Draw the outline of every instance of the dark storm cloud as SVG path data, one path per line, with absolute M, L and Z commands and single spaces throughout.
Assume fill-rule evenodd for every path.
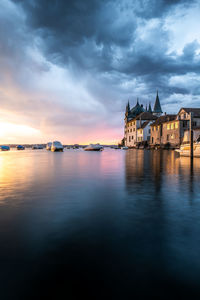
M 145 103 L 155 98 L 156 88 L 160 91 L 162 104 L 180 103 L 180 98 L 171 99 L 169 95 L 178 94 L 183 96 L 191 94 L 200 96 L 199 82 L 193 80 L 193 76 L 200 76 L 199 42 L 195 40 L 187 42 L 180 53 L 170 49 L 170 33 L 164 23 L 166 16 L 171 15 L 178 10 L 184 14 L 197 1 L 181 0 L 134 0 L 67 0 L 12 0 L 19 12 L 0 19 L 0 39 L 1 43 L 0 52 L 2 58 L 1 66 L 9 67 L 16 81 L 27 90 L 29 75 L 32 80 L 31 73 L 36 73 L 39 82 L 41 73 L 47 73 L 50 69 L 48 62 L 67 70 L 75 82 L 84 81 L 84 86 L 90 97 L 95 99 L 96 115 L 94 111 L 82 111 L 87 104 L 87 100 L 77 107 L 78 124 L 88 127 L 96 120 L 100 122 L 107 119 L 111 123 L 116 124 L 116 118 L 109 118 L 110 113 L 115 114 L 123 110 L 125 103 L 129 97 L 140 97 Z M 74 116 L 74 110 L 70 115 L 68 106 L 62 103 L 55 112 L 55 114 L 47 114 L 47 122 L 57 126 L 70 123 Z M 47 62 L 39 62 L 28 54 L 33 48 L 44 55 Z M 66 94 L 66 101 L 76 102 L 76 98 Z M 30 109 L 34 110 L 34 100 L 31 105 L 26 102 L 27 111 Z M 41 115 L 45 115 L 45 106 L 42 106 Z M 60 117 L 60 112 L 66 109 L 67 113 Z M 53 110 L 54 103 L 48 107 Z M 9 0 L 2 1 L 10 3 Z
M 168 41 L 168 33 L 158 28 L 155 29 L 154 44 L 149 40 L 142 41 L 137 34 L 138 18 L 143 19 L 160 18 L 162 21 L 162 16 L 171 9 L 178 5 L 182 7 L 190 5 L 194 1 L 162 0 L 124 1 L 80 0 L 66 1 L 30 0 L 17 0 L 16 2 L 24 8 L 27 18 L 27 23 L 41 39 L 40 44 L 47 58 L 55 63 L 67 66 L 70 64 L 77 68 L 99 72 L 116 72 L 138 76 L 145 76 L 149 74 L 148 80 L 155 81 L 158 76 L 162 76 L 174 74 L 184 74 L 188 72 L 199 72 L 198 62 L 194 62 L 195 52 L 196 48 L 199 46 L 197 42 L 191 43 L 185 47 L 182 55 L 178 58 L 173 56 L 173 54 L 166 54 Z

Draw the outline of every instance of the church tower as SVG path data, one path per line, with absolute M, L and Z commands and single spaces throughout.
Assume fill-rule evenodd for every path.
M 162 111 L 160 102 L 158 94 L 158 90 L 157 93 L 154 107 L 153 114 L 159 117 L 160 116 L 162 115 Z
M 127 106 L 126 104 L 126 108 L 125 117 L 126 115 L 127 119 L 130 113 L 130 107 L 129 100 Z

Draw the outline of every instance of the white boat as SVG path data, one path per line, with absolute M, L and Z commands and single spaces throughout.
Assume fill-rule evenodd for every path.
M 123 150 L 128 150 L 129 148 L 125 146 L 120 148 Z
M 50 143 L 47 143 L 46 148 L 46 150 L 51 150 L 52 142 L 48 142 Z
M 54 152 L 63 152 L 63 148 L 64 148 L 62 144 L 58 141 L 53 141 L 52 145 L 51 146 L 51 151 Z
M 175 151 L 179 153 L 181 157 L 182 156 L 186 156 L 189 157 L 190 155 L 190 144 L 185 144 L 181 145 L 180 149 L 176 149 Z M 194 143 L 193 146 L 193 156 L 196 157 L 200 157 L 200 143 Z
M 102 151 L 103 150 L 103 146 L 102 146 L 99 144 L 91 144 L 85 148 L 83 149 L 86 151 Z

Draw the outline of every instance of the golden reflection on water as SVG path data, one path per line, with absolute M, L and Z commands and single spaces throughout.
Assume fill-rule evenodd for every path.
M 115 180 L 118 175 L 125 176 L 125 184 L 132 188 L 135 182 L 142 189 L 144 181 L 147 185 L 152 183 L 158 192 L 164 182 L 170 186 L 181 185 L 184 180 L 191 183 L 193 179 L 200 175 L 200 158 L 194 158 L 192 166 L 189 157 L 180 157 L 173 151 L 157 151 L 135 150 L 122 151 L 118 150 L 106 150 L 102 153 L 88 153 L 80 150 L 68 151 L 61 153 L 52 153 L 45 150 L 39 151 L 28 150 L 22 151 L 16 151 L 12 150 L 8 152 L 0 152 L 0 202 L 4 201 L 6 198 L 18 195 L 20 198 L 20 192 L 26 194 L 26 191 L 30 191 L 34 189 L 58 189 L 58 185 L 71 178 L 71 181 L 75 181 L 76 178 L 85 177 L 89 180 L 99 179 L 110 180 Z
M 37 188 L 37 186 L 41 186 L 47 181 L 50 176 L 47 166 L 50 168 L 53 161 L 48 153 L 41 151 L 33 151 L 31 150 L 19 151 L 13 150 L 6 152 L 0 152 L 0 202 L 1 202 L 10 197 L 20 197 L 21 193 L 25 193 L 26 191 L 30 191 L 33 185 Z
M 127 186 L 131 188 L 135 182 L 140 183 L 142 188 L 143 182 L 147 183 L 153 181 L 156 190 L 160 190 L 162 183 L 168 184 L 169 188 L 175 186 L 181 186 L 185 182 L 191 185 L 191 180 L 198 177 L 200 174 L 200 158 L 194 158 L 192 164 L 189 157 L 181 157 L 174 151 L 157 151 L 131 150 L 127 152 L 125 160 L 125 165 L 126 173 L 125 171 L 126 182 Z

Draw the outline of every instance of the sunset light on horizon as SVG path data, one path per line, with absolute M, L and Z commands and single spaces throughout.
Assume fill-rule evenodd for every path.
M 136 1 L 134 5 L 128 0 L 122 2 L 86 1 L 84 6 L 91 18 L 84 14 L 79 15 L 79 0 L 77 6 L 72 2 L 65 5 L 63 0 L 47 6 L 47 10 L 43 11 L 46 1 L 20 1 L 2 0 L 0 6 L 0 26 L 5 29 L 0 32 L 1 45 L 0 50 L 0 121 L 2 125 L 0 131 L 1 143 L 44 143 L 53 139 L 59 139 L 65 144 L 97 142 L 108 144 L 118 143 L 123 137 L 124 133 L 122 129 L 126 104 L 129 99 L 131 107 L 135 105 L 137 97 L 144 106 L 155 103 L 156 92 L 158 89 L 163 112 L 176 113 L 179 107 L 198 107 L 200 91 L 199 56 L 200 51 L 199 22 L 200 6 L 197 1 L 192 1 L 189 6 L 185 1 L 176 4 L 168 3 L 159 4 L 160 11 L 157 15 L 158 7 L 154 2 L 151 6 L 147 0 L 142 7 L 140 1 Z M 71 23 L 71 14 L 74 18 Z

